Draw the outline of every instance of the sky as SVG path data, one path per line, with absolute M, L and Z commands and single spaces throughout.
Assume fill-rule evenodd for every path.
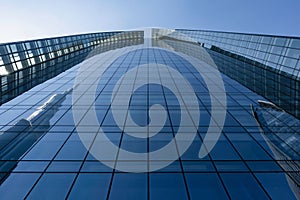
M 280 35 L 287 35 L 300 36 L 300 0 L 188 0 L 79 0 L 0 0 L 0 43 L 67 35 L 94 32 L 138 29 L 144 27 L 153 27 L 193 29 L 213 30 Z

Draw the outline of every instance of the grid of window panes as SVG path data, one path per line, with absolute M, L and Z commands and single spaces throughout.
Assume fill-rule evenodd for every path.
M 152 48 L 135 50 L 119 57 L 104 73 L 97 85 L 97 94 L 83 94 L 95 99 L 97 116 L 102 128 L 107 136 L 118 146 L 131 151 L 140 152 L 161 148 L 171 140 L 179 127 L 180 109 L 178 102 L 172 92 L 159 84 L 146 84 L 132 94 L 129 112 L 138 125 L 143 126 L 149 124 L 148 111 L 149 107 L 154 104 L 161 104 L 168 112 L 166 124 L 158 134 L 145 140 L 127 135 L 124 131 L 117 127 L 110 110 L 112 89 L 124 73 L 142 64 L 151 63 L 163 64 L 169 66 L 178 71 L 187 79 L 194 88 L 200 107 L 200 121 L 197 136 L 188 150 L 176 161 L 167 167 L 151 173 L 124 173 L 107 167 L 92 156 L 82 144 L 76 130 L 72 114 L 72 95 L 68 94 L 63 102 L 55 107 L 53 115 L 42 122 L 48 125 L 37 142 L 22 156 L 13 170 L 0 187 L 1 198 L 6 199 L 39 198 L 61 199 L 65 198 L 118 199 L 237 199 L 245 198 L 254 199 L 267 199 L 271 198 L 286 199 L 296 199 L 289 184 L 294 183 L 291 176 L 286 174 L 278 159 L 272 152 L 262 135 L 251 113 L 250 104 L 256 105 L 258 100 L 265 99 L 254 93 L 235 81 L 226 76 L 222 75 L 227 95 L 227 112 L 225 124 L 220 138 L 213 150 L 204 159 L 199 159 L 198 153 L 209 124 L 210 119 L 211 105 L 207 89 L 203 80 L 188 61 L 169 51 Z M 1 131 L 4 135 L 6 130 L 22 118 L 26 118 L 53 95 L 63 93 L 73 86 L 79 66 L 75 66 L 63 73 L 35 87 L 0 107 Z M 41 124 L 35 127 L 31 132 L 41 132 Z M 90 105 L 82 105 L 82 112 L 86 112 Z M 160 80 L 168 76 L 159 73 Z M 181 84 L 176 80 L 167 80 L 177 84 Z M 290 173 L 300 173 L 296 170 Z M 93 147 L 94 136 L 91 143 Z M 2 175 L 8 172 L 2 171 Z
M 300 42 L 299 38 L 291 37 L 286 37 L 259 35 L 232 33 L 207 31 L 177 30 L 205 44 L 202 45 L 209 49 L 208 51 L 218 66 L 219 70 L 254 91 L 268 99 L 288 112 L 299 118 L 300 114 L 300 75 L 298 72 L 300 69 Z
M 213 31 L 191 30 L 185 30 L 177 29 L 177 31 L 181 33 L 186 34 L 191 37 L 202 43 L 209 48 L 213 45 L 236 54 L 241 55 L 252 60 L 257 61 L 265 65 L 286 73 L 295 76 L 299 79 L 300 75 L 300 38 L 298 37 L 271 36 L 267 35 L 249 34 L 238 33 L 222 32 Z
M 207 50 L 217 65 L 219 70 L 233 79 L 237 81 L 245 86 L 250 89 L 263 96 L 283 109 L 288 112 L 299 118 L 300 118 L 300 81 L 296 79 L 292 79 L 291 76 L 287 76 L 279 73 L 273 70 L 266 70 L 264 66 L 258 62 L 254 62 L 248 59 L 239 58 L 231 53 L 218 52 L 213 50 Z
M 133 31 L 129 34 L 123 35 L 121 33 L 121 38 L 115 37 L 122 32 L 107 32 L 86 34 L 53 38 L 44 39 L 12 43 L 0 44 L 0 92 L 1 98 L 0 104 L 1 104 L 26 91 L 36 85 L 55 76 L 69 68 L 83 61 L 90 51 L 95 48 L 95 47 L 104 43 L 112 43 L 119 39 L 123 40 L 126 39 L 130 39 L 143 38 L 143 31 Z

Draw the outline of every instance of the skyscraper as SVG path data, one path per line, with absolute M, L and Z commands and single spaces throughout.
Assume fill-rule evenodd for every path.
M 196 199 L 300 199 L 299 110 L 300 38 L 194 30 L 154 29 L 87 34 L 12 43 L 0 45 L 1 102 L 0 113 L 0 159 L 1 199 L 38 199 L 42 198 L 57 199 Z

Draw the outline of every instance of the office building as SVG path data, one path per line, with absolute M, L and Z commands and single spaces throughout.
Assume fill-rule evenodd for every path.
M 95 33 L 19 42 L 0 45 L 0 92 L 1 96 L 0 117 L 0 192 L 3 199 L 178 199 L 300 199 L 300 120 L 300 83 L 300 37 L 291 37 L 194 30 L 149 28 L 144 30 Z

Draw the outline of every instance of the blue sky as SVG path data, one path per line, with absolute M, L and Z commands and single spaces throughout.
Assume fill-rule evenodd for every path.
M 0 0 L 0 42 L 17 41 L 21 40 L 65 35 L 90 32 L 133 29 L 143 27 L 154 27 L 177 28 L 217 30 L 243 32 L 272 34 L 279 35 L 289 35 L 300 36 L 300 0 L 246 0 L 248 1 L 240 0 L 105 0 L 39 0 Z

